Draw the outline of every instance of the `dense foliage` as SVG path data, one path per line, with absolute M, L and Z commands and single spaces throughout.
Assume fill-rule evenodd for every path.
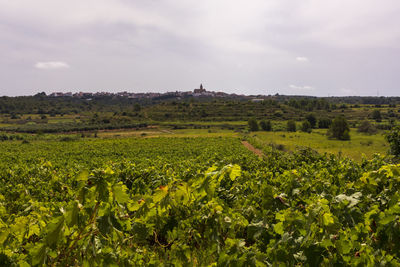
M 257 120 L 253 118 L 248 121 L 248 126 L 250 131 L 257 131 L 259 130 L 259 126 Z
M 313 132 L 312 131 L 312 126 L 308 120 L 306 120 L 302 122 L 301 127 L 301 131 L 309 133 Z
M 286 131 L 287 130 L 289 132 L 296 132 L 296 125 L 295 121 L 291 120 L 290 119 L 287 123 Z
M 100 265 L 113 266 L 174 265 L 178 266 L 218 264 L 224 266 L 315 265 L 400 265 L 400 222 L 400 195 L 397 190 L 400 184 L 400 165 L 389 165 L 380 157 L 359 164 L 347 159 L 338 159 L 333 156 L 321 156 L 310 150 L 302 150 L 291 155 L 260 147 L 266 156 L 259 158 L 243 147 L 237 138 L 149 138 L 143 139 L 94 140 L 63 142 L 36 142 L 21 144 L 17 141 L 5 141 L 1 145 L 0 182 L 0 264 L 39 265 Z
M 315 128 L 317 123 L 317 117 L 313 114 L 310 114 L 306 115 L 305 119 L 310 123 L 311 127 L 311 128 Z
M 323 98 L 300 96 L 265 96 L 263 101 L 250 101 L 256 96 L 245 96 L 233 95 L 222 97 L 201 96 L 197 97 L 185 96 L 175 92 L 162 97 L 144 97 L 132 98 L 114 95 L 100 95 L 84 94 L 79 97 L 50 97 L 40 93 L 35 96 L 15 97 L 0 97 L 0 129 L 22 132 L 62 132 L 79 130 L 128 128 L 140 123 L 171 122 L 186 122 L 203 121 L 208 122 L 247 121 L 253 118 L 259 121 L 267 120 L 280 121 L 293 120 L 297 121 L 308 120 L 313 128 L 329 128 L 331 119 L 343 114 L 352 123 L 365 119 L 377 112 L 381 115 L 379 120 L 385 123 L 400 117 L 400 111 L 396 106 L 400 98 L 337 98 L 333 97 Z
M 349 135 L 350 130 L 349 125 L 345 117 L 343 116 L 338 116 L 333 120 L 329 130 L 328 133 L 329 137 L 334 138 L 340 140 L 350 140 L 350 133 Z
M 389 143 L 390 147 L 390 153 L 398 158 L 400 158 L 400 127 L 396 127 L 393 129 L 388 133 L 387 132 L 386 138 Z
M 272 131 L 272 124 L 270 120 L 263 120 L 260 122 L 260 126 L 263 131 Z
M 358 132 L 360 132 L 370 134 L 376 134 L 377 132 L 377 128 L 371 123 L 367 120 L 365 120 L 359 123 L 361 124 L 358 127 Z

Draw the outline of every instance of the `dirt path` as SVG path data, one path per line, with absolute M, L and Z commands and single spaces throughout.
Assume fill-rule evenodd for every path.
M 167 130 L 163 129 L 163 130 L 160 131 L 162 132 L 172 134 L 176 134 L 174 132 Z
M 264 155 L 262 151 L 256 148 L 248 142 L 246 141 L 242 141 L 242 143 L 247 149 L 251 151 L 255 154 L 260 157 L 263 157 Z

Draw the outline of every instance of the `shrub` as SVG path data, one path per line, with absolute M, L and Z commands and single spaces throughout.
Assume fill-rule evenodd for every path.
M 273 115 L 273 116 L 277 118 L 281 118 L 283 115 L 284 114 L 280 111 L 275 111 Z
M 328 137 L 340 140 L 350 140 L 350 133 L 349 135 L 350 129 L 348 123 L 344 116 L 338 116 L 333 120 L 330 128 L 328 132 Z
M 317 119 L 315 115 L 311 113 L 309 114 L 305 117 L 308 122 L 310 123 L 311 127 L 311 128 L 315 128 L 316 127 Z
M 360 132 L 370 134 L 375 134 L 377 132 L 377 128 L 372 124 L 369 121 L 365 120 L 361 122 L 358 128 L 358 132 Z
M 287 123 L 287 131 L 290 132 L 296 132 L 296 125 L 295 121 L 291 120 L 290 119 Z
M 381 122 L 382 121 L 382 117 L 380 111 L 376 109 L 377 110 L 374 110 L 371 114 L 372 119 L 373 119 L 378 122 Z
M 272 125 L 270 120 L 264 121 L 264 120 L 260 122 L 260 126 L 263 131 L 271 131 L 272 129 Z
M 259 129 L 258 123 L 257 123 L 256 119 L 252 118 L 253 119 L 249 119 L 248 124 L 250 132 L 251 131 L 258 131 Z
M 0 133 L 0 141 L 4 141 L 9 140 L 9 136 L 6 134 L 2 133 L 1 135 Z
M 272 142 L 268 145 L 270 145 L 272 149 L 281 151 L 285 151 L 285 146 L 282 144 L 277 144 L 273 142 Z
M 387 141 L 389 142 L 390 148 L 390 154 L 391 154 L 397 157 L 400 157 L 400 127 L 398 126 L 396 127 L 395 127 L 385 136 Z
M 332 120 L 328 118 L 322 118 L 320 119 L 319 119 L 318 123 L 318 127 L 322 129 L 324 128 L 327 129 L 331 126 L 332 122 Z
M 76 138 L 70 136 L 67 136 L 63 137 L 59 140 L 62 142 L 68 142 L 76 140 Z
M 303 121 L 301 127 L 301 131 L 309 133 L 313 132 L 312 131 L 312 126 L 308 120 L 304 120 L 306 121 Z
M 393 125 L 385 123 L 383 124 L 377 124 L 375 127 L 380 130 L 391 130 L 393 127 Z
M 360 141 L 360 144 L 364 146 L 370 146 L 374 143 L 373 142 L 372 140 L 369 140 L 365 141 Z

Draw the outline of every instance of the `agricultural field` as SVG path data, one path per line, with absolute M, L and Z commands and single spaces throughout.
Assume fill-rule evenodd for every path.
M 271 146 L 281 150 L 292 151 L 302 147 L 308 147 L 317 151 L 320 153 L 331 153 L 351 158 L 360 162 L 364 157 L 370 159 L 377 153 L 383 155 L 387 154 L 389 148 L 387 142 L 382 134 L 366 135 L 368 134 L 358 133 L 356 128 L 351 130 L 351 140 L 343 141 L 328 139 L 326 135 L 326 130 L 316 129 L 309 133 L 305 133 L 300 131 L 292 133 L 293 132 L 257 132 L 250 134 L 259 144 Z
M 396 157 L 388 156 L 390 145 L 385 135 L 397 126 L 396 102 L 376 105 L 332 103 L 323 99 L 279 99 L 256 103 L 246 100 L 174 101 L 137 104 L 130 99 L 99 99 L 89 102 L 84 99 L 57 99 L 41 96 L 0 100 L 2 113 L 0 119 L 0 266 L 304 266 L 351 266 L 400 265 L 400 238 L 399 207 L 400 166 Z M 342 123 L 344 137 L 328 138 L 338 121 Z M 290 132 L 289 122 L 298 130 Z M 21 112 L 14 113 L 22 102 Z
M 319 155 L 307 148 L 288 153 L 261 146 L 264 155 L 258 157 L 242 145 L 242 137 L 205 136 L 210 132 L 203 130 L 203 136 L 187 137 L 194 133 L 187 130 L 179 130 L 168 136 L 95 138 L 59 139 L 52 137 L 33 139 L 27 142 L 15 140 L 1 142 L 0 187 L 0 265 L 79 265 L 136 266 L 150 265 L 203 266 L 213 264 L 228 266 L 310 265 L 375 265 L 382 262 L 391 265 L 400 264 L 398 239 L 400 231 L 398 219 L 400 214 L 398 189 L 400 173 L 400 165 L 392 165 L 385 158 L 378 156 L 358 163 L 345 157 L 339 158 L 333 155 Z M 260 146 L 259 140 L 249 137 L 247 141 L 256 146 Z

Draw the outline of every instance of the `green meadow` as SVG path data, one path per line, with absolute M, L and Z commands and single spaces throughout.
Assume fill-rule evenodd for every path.
M 326 135 L 326 129 L 317 129 L 312 131 L 312 133 L 296 132 L 265 132 L 259 131 L 250 133 L 251 137 L 255 138 L 257 142 L 265 146 L 271 146 L 280 150 L 293 151 L 301 147 L 308 147 L 320 153 L 331 153 L 348 157 L 358 161 L 365 157 L 369 159 L 376 153 L 382 154 L 382 155 L 386 154 L 389 148 L 383 134 L 368 135 L 366 134 L 358 133 L 356 129 L 350 129 L 351 140 L 347 141 L 328 139 Z

